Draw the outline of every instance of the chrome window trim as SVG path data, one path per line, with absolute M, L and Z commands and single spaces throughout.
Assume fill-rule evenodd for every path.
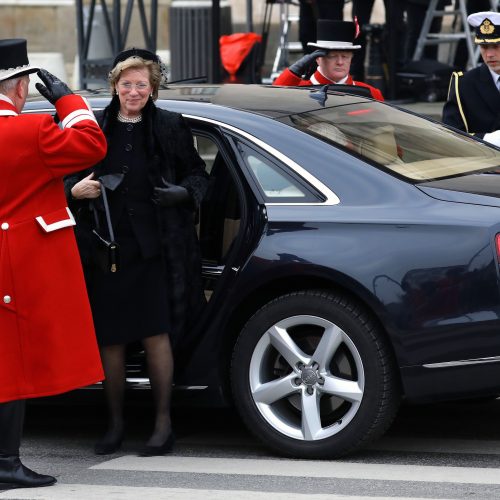
M 276 149 L 254 136 L 238 128 L 220 121 L 208 118 L 187 114 L 183 114 L 184 117 L 194 120 L 210 123 L 231 131 L 246 138 L 258 146 L 284 163 L 321 193 L 326 198 L 326 202 L 320 202 L 316 203 L 310 202 L 267 202 L 265 206 L 303 206 L 305 205 L 312 206 L 335 205 L 340 203 L 340 199 L 324 184 L 298 164 Z
M 333 192 L 324 184 L 305 169 L 281 152 L 251 134 L 241 129 L 217 120 L 183 113 L 181 114 L 185 117 L 197 121 L 209 123 L 231 131 L 246 138 L 270 154 L 274 156 L 289 167 L 298 175 L 320 192 L 327 200 L 323 202 L 266 202 L 265 206 L 330 206 L 339 204 L 340 200 L 337 195 Z M 53 113 L 55 109 L 39 109 L 35 110 L 28 110 L 22 112 L 24 113 Z M 92 107 L 93 111 L 100 110 L 104 108 L 96 107 Z
M 443 368 L 468 366 L 472 365 L 483 364 L 495 363 L 500 362 L 500 356 L 496 356 L 494 357 L 479 358 L 464 360 L 459 360 L 446 362 L 425 364 L 422 367 L 432 369 L 439 368 Z

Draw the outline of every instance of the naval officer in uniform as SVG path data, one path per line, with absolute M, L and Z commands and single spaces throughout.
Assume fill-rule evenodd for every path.
M 478 12 L 468 16 L 468 22 L 475 30 L 475 42 L 479 47 L 484 64 L 465 72 L 454 72 L 451 78 L 447 101 L 444 106 L 442 120 L 447 124 L 481 138 L 490 143 L 500 147 L 500 12 Z

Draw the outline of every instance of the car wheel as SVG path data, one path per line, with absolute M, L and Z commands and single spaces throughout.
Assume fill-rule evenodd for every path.
M 273 300 L 255 313 L 242 330 L 235 345 L 231 367 L 231 380 L 235 404 L 248 428 L 267 444 L 283 455 L 306 458 L 334 458 L 352 451 L 380 436 L 392 423 L 400 403 L 399 380 L 391 352 L 384 337 L 374 322 L 357 304 L 343 296 L 323 291 L 303 291 L 285 295 Z

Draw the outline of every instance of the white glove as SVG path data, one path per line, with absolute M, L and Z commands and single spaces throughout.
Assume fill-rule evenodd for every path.
M 483 140 L 492 144 L 498 147 L 500 147 L 500 130 L 496 130 L 496 131 L 490 133 L 486 133 L 483 138 Z

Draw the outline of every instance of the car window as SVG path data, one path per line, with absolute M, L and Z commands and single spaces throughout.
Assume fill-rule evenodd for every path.
M 427 181 L 476 172 L 494 170 L 500 168 L 500 152 L 481 143 L 469 136 L 458 133 L 444 126 L 378 102 L 368 102 L 322 109 L 294 115 L 281 119 L 291 125 L 326 142 L 334 144 L 383 166 L 393 173 L 413 181 Z
M 259 189 L 268 202 L 320 202 L 325 200 L 309 188 L 261 153 L 243 143 L 239 143 L 238 148 Z
M 210 174 L 216 157 L 219 149 L 216 143 L 212 138 L 197 134 L 194 134 L 194 143 L 197 150 L 200 155 L 205 162 L 206 166 L 206 170 L 208 174 Z

